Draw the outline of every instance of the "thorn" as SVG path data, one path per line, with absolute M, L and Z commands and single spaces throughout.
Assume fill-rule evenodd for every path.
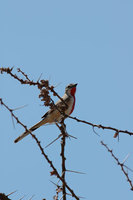
M 54 86 L 54 88 L 55 88 L 62 84 L 62 82 L 59 83 Z
M 133 172 L 133 170 L 125 165 L 122 166 L 126 167 L 129 171 Z
M 67 133 L 66 136 L 68 137 L 72 137 L 72 138 L 76 139 L 78 138 Z
M 50 182 L 56 186 L 57 187 L 62 187 L 57 184 L 50 180 Z
M 43 73 L 41 73 L 37 81 L 38 82 L 39 82 L 41 77 L 42 77 Z
M 124 160 L 123 160 L 122 164 L 124 164 L 128 158 L 130 154 L 128 153 Z
M 28 104 L 25 104 L 25 105 L 18 107 L 14 109 L 11 110 L 14 111 L 15 111 L 23 108 L 28 106 Z
M 23 198 L 27 195 L 25 195 L 18 200 L 20 200 L 25 199 Z
M 93 125 L 92 127 L 93 131 L 96 135 L 100 137 L 100 135 L 95 131 L 95 127 Z
M 7 197 L 15 193 L 16 192 L 18 191 L 16 190 L 12 192 L 7 195 Z
M 75 173 L 81 174 L 85 174 L 87 173 L 76 171 L 71 170 L 67 170 L 65 171 Z
M 47 145 L 46 146 L 45 148 L 49 147 L 49 146 L 59 139 L 62 135 L 61 133 L 59 136 Z
M 15 130 L 15 125 L 13 115 L 12 117 L 12 113 L 11 116 L 13 127 Z

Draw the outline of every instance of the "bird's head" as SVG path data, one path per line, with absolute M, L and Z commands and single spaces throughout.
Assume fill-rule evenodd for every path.
M 76 91 L 76 88 L 77 84 L 69 84 L 67 87 L 66 85 L 65 92 L 67 95 L 71 95 L 74 96 Z

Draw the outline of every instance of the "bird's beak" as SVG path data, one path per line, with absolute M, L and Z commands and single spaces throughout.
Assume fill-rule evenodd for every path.
M 75 83 L 73 87 L 75 87 L 79 84 L 76 83 L 76 85 Z

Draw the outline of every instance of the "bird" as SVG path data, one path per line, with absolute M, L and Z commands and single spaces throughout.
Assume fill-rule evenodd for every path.
M 33 126 L 23 133 L 17 138 L 14 141 L 15 144 L 24 138 L 32 132 L 34 131 L 43 125 L 47 124 L 58 123 L 62 120 L 64 116 L 60 111 L 60 110 L 64 105 L 64 113 L 66 116 L 64 117 L 71 115 L 72 111 L 73 112 L 75 105 L 75 97 L 77 82 L 76 84 L 72 83 L 68 85 L 67 85 L 65 89 L 65 92 L 62 98 L 62 100 L 60 99 L 56 102 L 54 107 L 46 112 L 42 117 L 42 120 L 37 123 Z

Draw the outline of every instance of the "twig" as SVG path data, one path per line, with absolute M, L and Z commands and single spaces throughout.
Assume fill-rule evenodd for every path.
M 5 72 L 6 73 L 13 77 L 14 79 L 18 80 L 21 84 L 25 84 L 30 85 L 37 86 L 40 90 L 44 87 L 48 90 L 52 92 L 54 96 L 56 96 L 63 102 L 67 109 L 68 106 L 64 100 L 63 101 L 62 96 L 61 98 L 55 90 L 54 91 L 54 86 L 49 86 L 49 81 L 47 80 L 42 80 L 35 82 L 32 80 L 32 82 L 24 72 L 20 71 L 26 78 L 27 76 L 27 80 L 24 80 L 20 78 L 15 74 L 12 73 L 13 69 L 14 68 L 0 68 L 0 70 L 1 74 Z
M 61 143 L 61 155 L 60 153 L 62 160 L 62 178 L 64 181 L 65 182 L 66 182 L 65 179 L 66 168 L 65 165 L 66 158 L 65 157 L 65 150 L 66 138 L 66 134 L 65 129 L 66 127 L 64 123 L 64 120 L 62 120 L 60 129 L 62 134 Z M 62 184 L 62 188 L 63 200 L 66 200 L 66 187 L 64 183 Z
M 54 166 L 52 162 L 53 161 L 50 161 L 48 157 L 44 152 L 44 150 L 41 145 L 39 140 L 38 140 L 34 134 L 30 133 L 35 140 L 38 145 L 39 149 L 40 149 L 42 154 L 45 158 L 49 164 L 50 166 L 53 170 L 54 171 L 55 171 L 57 178 L 59 178 L 62 182 L 72 195 L 72 197 L 75 197 L 75 199 L 79 200 L 79 199 L 75 194 L 73 191 L 67 184 L 64 180 L 59 174 L 57 170 Z
M 29 79 L 27 74 L 26 74 L 19 68 L 17 68 L 17 71 L 21 73 L 29 82 L 31 80 Z
M 29 132 L 30 131 L 26 128 L 28 127 L 24 125 L 18 118 L 18 117 L 15 116 L 12 109 L 11 109 L 5 104 L 1 98 L 0 97 L 0 101 L 1 105 L 2 105 L 10 112 L 12 117 L 16 119 L 16 122 L 20 124 L 20 125 L 24 127 L 25 130 Z
M 128 174 L 125 170 L 124 167 L 125 167 L 124 163 L 121 163 L 118 158 L 114 155 L 113 151 L 110 149 L 109 148 L 102 140 L 101 143 L 108 151 L 109 153 L 110 151 L 111 156 L 115 159 L 117 163 L 121 168 L 121 169 L 125 176 L 126 176 L 127 180 L 131 187 L 132 192 L 133 190 L 133 185 L 131 179 L 130 179 Z
M 98 125 L 99 124 L 94 124 L 90 122 L 76 118 L 77 117 L 67 116 L 69 118 L 78 121 L 76 122 L 80 122 L 91 126 L 95 128 L 95 127 L 101 129 L 106 130 L 110 130 L 114 131 L 118 133 L 124 133 L 130 135 L 130 136 L 133 135 L 133 132 L 128 131 L 126 130 L 122 130 L 108 126 L 105 126 L 100 124 Z

